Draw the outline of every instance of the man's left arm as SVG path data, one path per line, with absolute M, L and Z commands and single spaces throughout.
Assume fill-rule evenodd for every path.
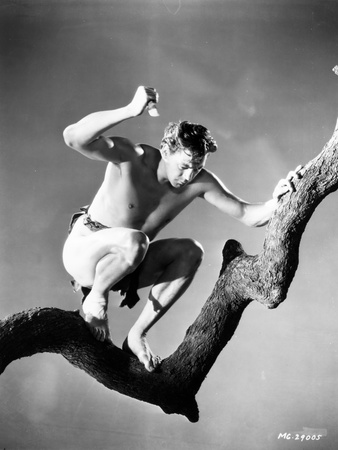
M 293 192 L 295 189 L 293 180 L 300 178 L 303 175 L 302 166 L 298 166 L 294 171 L 289 172 L 286 178 L 279 181 L 274 190 L 272 199 L 262 203 L 254 203 L 246 202 L 229 191 L 223 184 L 214 174 L 207 172 L 206 177 L 207 179 L 205 184 L 206 188 L 203 196 L 205 200 L 216 207 L 223 212 L 238 220 L 244 224 L 251 227 L 259 227 L 267 224 L 277 206 L 279 199 L 288 192 Z

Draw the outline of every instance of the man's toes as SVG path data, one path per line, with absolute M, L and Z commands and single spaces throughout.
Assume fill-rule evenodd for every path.
M 103 342 L 105 339 L 105 335 L 104 330 L 103 330 L 99 328 L 97 330 L 97 337 L 98 335 L 97 339 L 101 342 Z
M 162 360 L 159 356 L 155 356 L 154 361 L 154 367 L 156 368 L 160 366 L 162 362 Z
M 107 338 L 107 340 L 110 339 L 110 334 L 108 330 L 105 330 L 99 327 L 95 327 L 87 323 L 87 325 L 92 334 L 95 339 L 101 342 L 104 342 Z
M 108 329 L 104 329 L 100 328 L 100 339 L 98 339 L 102 342 L 107 341 L 105 340 L 109 340 L 110 336 L 109 330 Z
M 147 371 L 152 372 L 156 369 L 155 368 L 151 360 L 147 360 L 149 361 L 144 362 L 144 365 Z
M 161 358 L 158 356 L 156 356 L 152 358 L 152 363 L 154 370 L 158 369 L 162 362 Z
M 148 357 L 146 356 L 141 362 L 143 363 L 146 369 L 150 372 L 152 372 L 158 369 L 161 364 L 162 361 L 160 357 L 158 356 L 152 356 Z
M 100 329 L 96 327 L 92 327 L 91 329 L 92 333 L 96 340 L 101 341 L 101 331 Z
M 112 342 L 112 339 L 111 339 L 109 330 L 104 330 L 103 335 L 103 341 L 107 341 Z

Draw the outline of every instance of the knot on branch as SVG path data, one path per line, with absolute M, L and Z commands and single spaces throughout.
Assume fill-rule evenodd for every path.
M 240 256 L 245 256 L 246 254 L 242 246 L 238 241 L 231 239 L 225 243 L 222 253 L 223 259 L 222 266 L 220 271 L 220 275 L 222 275 L 226 268 L 230 263 L 232 261 L 236 258 Z

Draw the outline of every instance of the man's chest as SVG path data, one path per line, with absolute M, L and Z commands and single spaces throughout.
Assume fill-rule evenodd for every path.
M 105 186 L 106 200 L 110 203 L 122 210 L 127 208 L 132 215 L 145 217 L 151 215 L 161 215 L 159 216 L 175 215 L 197 197 L 200 193 L 200 188 L 199 183 L 194 182 L 181 188 L 175 188 L 168 183 L 160 183 L 157 178 L 155 168 L 142 164 L 139 165 L 131 164 L 125 166 L 119 170 L 113 169 L 111 173 L 106 177 Z

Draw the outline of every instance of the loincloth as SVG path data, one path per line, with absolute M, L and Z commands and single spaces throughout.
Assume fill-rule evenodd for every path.
M 134 307 L 136 303 L 141 299 L 137 293 L 139 281 L 139 274 L 140 270 L 139 266 L 135 271 L 127 275 L 109 289 L 115 292 L 119 291 L 120 295 L 124 297 L 119 307 L 127 306 L 130 308 Z M 82 216 L 84 216 L 83 224 L 92 231 L 98 231 L 110 228 L 110 227 L 104 225 L 97 221 L 94 221 L 88 213 L 89 205 L 80 208 L 80 211 L 72 215 L 69 226 L 68 233 L 70 234 L 77 220 Z M 82 286 L 73 279 L 71 282 L 74 291 L 82 290 L 83 295 L 82 304 L 92 289 L 89 287 Z
M 84 217 L 83 224 L 92 231 L 98 231 L 104 229 L 106 229 L 111 228 L 97 221 L 92 220 L 91 216 L 88 213 L 89 205 L 80 208 L 80 211 L 77 212 L 72 215 L 68 230 L 69 235 L 70 234 L 77 220 L 82 216 Z

